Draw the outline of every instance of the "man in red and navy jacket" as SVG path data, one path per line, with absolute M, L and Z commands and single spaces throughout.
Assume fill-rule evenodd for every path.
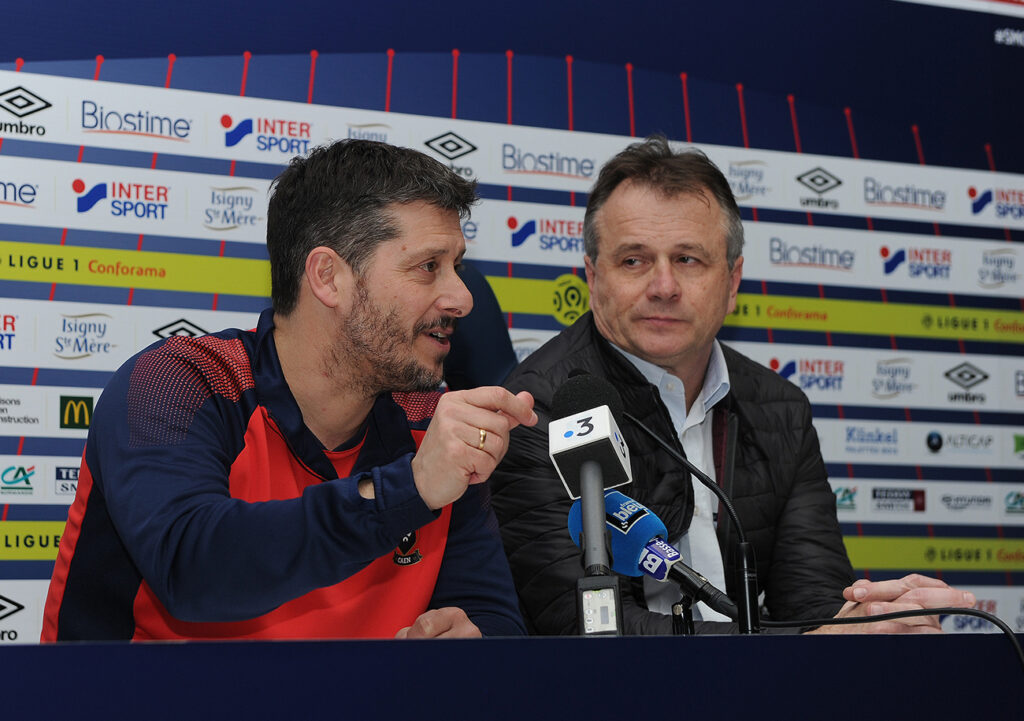
M 144 349 L 118 370 L 98 401 L 46 605 L 42 640 L 441 637 L 520 634 L 525 631 L 484 482 L 505 453 L 511 427 L 536 422 L 531 395 L 492 387 L 436 394 L 455 320 L 469 312 L 473 300 L 457 274 L 465 251 L 460 221 L 476 198 L 473 185 L 419 152 L 366 141 L 342 141 L 295 159 L 276 181 L 267 217 L 273 308 L 262 313 L 256 330 L 229 330 L 198 338 L 174 337 Z

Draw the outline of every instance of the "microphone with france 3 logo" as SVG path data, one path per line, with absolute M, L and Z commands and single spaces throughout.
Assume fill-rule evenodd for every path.
M 738 619 L 737 607 L 727 595 L 715 587 L 702 575 L 682 562 L 680 552 L 664 540 L 667 530 L 664 524 L 652 511 L 633 499 L 615 490 L 605 492 L 604 505 L 611 543 L 612 571 L 628 576 L 646 575 L 660 582 L 675 581 L 682 591 L 716 611 L 732 619 Z M 568 517 L 569 531 L 575 543 L 580 544 L 581 518 L 580 503 L 573 504 Z
M 616 421 L 622 412 L 622 401 L 614 387 L 602 378 L 573 370 L 568 380 L 553 394 L 551 413 L 553 419 L 549 424 L 549 455 L 570 497 L 579 500 L 582 536 L 578 542 L 583 551 L 585 575 L 577 581 L 577 609 L 581 636 L 622 634 L 621 603 L 617 577 L 611 573 L 604 507 L 603 490 L 630 483 L 631 479 L 629 453 Z

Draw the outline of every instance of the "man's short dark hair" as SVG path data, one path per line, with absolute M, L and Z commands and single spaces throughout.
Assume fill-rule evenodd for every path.
M 707 198 L 707 192 L 716 199 L 724 214 L 728 265 L 731 270 L 742 252 L 744 239 L 739 209 L 727 180 L 715 164 L 711 162 L 703 152 L 695 149 L 687 149 L 677 153 L 673 151 L 665 137 L 656 135 L 630 145 L 611 159 L 603 166 L 589 195 L 584 222 L 584 251 L 592 262 L 597 260 L 599 236 L 596 223 L 596 215 L 615 189 L 624 182 L 629 181 L 654 190 L 669 198 L 681 195 L 697 195 Z
M 295 308 L 308 254 L 319 245 L 331 248 L 359 275 L 363 272 L 379 244 L 398 236 L 398 228 L 388 209 L 391 205 L 422 201 L 444 210 L 455 210 L 465 219 L 476 198 L 475 182 L 467 181 L 439 162 L 417 151 L 367 140 L 343 140 L 316 148 L 306 156 L 295 157 L 273 183 L 267 218 L 267 245 L 271 268 L 272 302 L 275 312 L 287 315 Z

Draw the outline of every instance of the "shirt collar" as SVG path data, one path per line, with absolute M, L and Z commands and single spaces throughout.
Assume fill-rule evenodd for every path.
M 694 404 L 699 407 L 701 419 L 715 405 L 728 394 L 730 387 L 728 370 L 722 349 L 717 339 L 714 339 L 707 369 L 705 373 L 703 386 Z M 681 398 L 685 410 L 685 389 L 681 379 L 658 366 L 634 355 L 612 344 L 645 378 L 648 382 L 655 386 L 663 396 L 667 394 Z

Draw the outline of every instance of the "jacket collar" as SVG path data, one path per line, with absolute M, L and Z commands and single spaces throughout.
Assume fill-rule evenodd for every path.
M 337 478 L 337 474 L 320 441 L 305 425 L 301 411 L 284 377 L 274 338 L 274 315 L 272 307 L 261 312 L 255 335 L 255 346 L 251 362 L 257 400 L 268 412 L 295 456 L 314 473 L 327 480 Z M 363 445 L 352 471 L 353 475 L 373 467 L 385 464 L 408 452 L 415 452 L 416 445 L 409 431 L 405 413 L 392 399 L 389 392 L 377 398 L 369 414 L 351 440 L 343 446 L 333 450 L 344 450 L 362 441 Z

